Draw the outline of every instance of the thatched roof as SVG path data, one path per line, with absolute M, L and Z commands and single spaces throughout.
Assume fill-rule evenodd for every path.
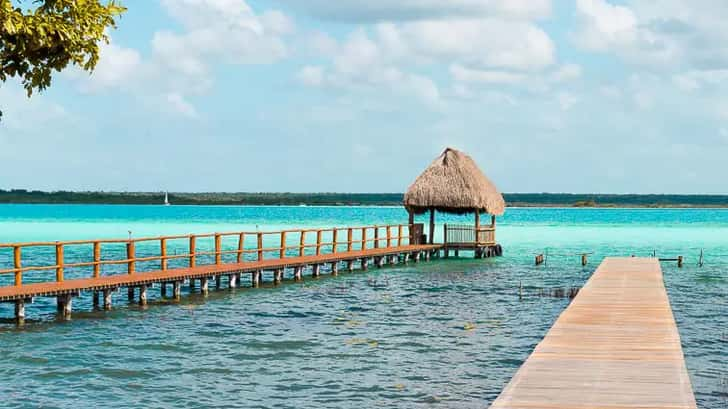
M 448 147 L 414 182 L 408 189 L 404 196 L 404 205 L 410 211 L 420 214 L 432 208 L 438 211 L 461 214 L 474 212 L 476 208 L 493 215 L 500 215 L 504 213 L 505 203 L 504 198 L 491 181 L 481 171 L 471 157 L 464 153 Z

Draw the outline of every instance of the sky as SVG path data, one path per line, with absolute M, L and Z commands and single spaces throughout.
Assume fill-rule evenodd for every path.
M 728 0 L 122 0 L 128 10 L 110 33 L 111 43 L 101 47 L 101 60 L 92 75 L 73 68 L 56 74 L 51 88 L 28 99 L 15 79 L 0 85 L 0 189 L 161 191 L 400 192 L 448 145 L 468 152 L 503 192 L 646 193 L 728 193 L 728 41 Z

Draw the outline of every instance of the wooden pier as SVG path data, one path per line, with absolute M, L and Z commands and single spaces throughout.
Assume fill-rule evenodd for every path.
M 315 277 L 320 275 L 324 265 L 332 275 L 338 274 L 340 267 L 352 272 L 356 266 L 366 271 L 370 264 L 378 267 L 399 262 L 417 261 L 438 255 L 443 246 L 439 244 L 421 244 L 410 232 L 422 230 L 421 225 L 388 225 L 378 226 L 292 230 L 273 232 L 242 232 L 109 240 L 0 244 L 0 251 L 12 253 L 12 268 L 0 269 L 0 274 L 14 274 L 14 283 L 0 287 L 0 302 L 15 302 L 15 317 L 22 322 L 25 317 L 25 307 L 36 297 L 56 297 L 59 314 L 70 315 L 72 298 L 91 291 L 95 307 L 111 308 L 112 293 L 127 287 L 130 301 L 134 300 L 137 292 L 139 304 L 146 304 L 148 288 L 159 284 L 162 298 L 167 295 L 167 287 L 171 286 L 173 298 L 179 298 L 182 285 L 187 281 L 191 292 L 198 281 L 201 293 L 207 293 L 212 279 L 216 288 L 221 288 L 223 279 L 227 288 L 237 288 L 243 275 L 247 275 L 253 288 L 262 284 L 264 272 L 271 272 L 271 282 L 278 284 L 284 280 L 286 270 L 292 280 L 301 280 L 305 270 Z M 203 249 L 199 243 L 207 239 L 210 250 Z M 31 272 L 40 275 L 27 282 L 26 277 Z M 69 249 L 74 255 L 75 262 L 68 262 Z M 51 263 L 39 263 L 35 258 L 43 260 L 54 259 Z M 52 257 L 38 257 L 39 252 L 49 253 Z M 104 270 L 112 266 L 116 267 L 113 272 Z M 142 272 L 140 266 L 148 267 Z M 24 259 L 23 254 L 32 255 Z M 68 279 L 69 271 L 74 271 Z
M 542 340 L 492 405 L 493 409 L 510 408 L 514 409 L 557 408 L 570 409 L 607 408 L 612 409 L 645 408 L 695 409 L 696 404 L 683 356 L 679 335 L 664 285 L 659 261 L 655 258 L 606 258 Z

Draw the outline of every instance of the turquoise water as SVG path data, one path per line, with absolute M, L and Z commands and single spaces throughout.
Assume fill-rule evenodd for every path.
M 179 305 L 159 300 L 157 288 L 151 294 L 152 301 L 147 309 L 127 304 L 119 293 L 110 312 L 93 312 L 88 297 L 75 301 L 72 321 L 57 321 L 51 300 L 38 299 L 28 307 L 29 322 L 21 329 L 12 324 L 10 306 L 0 306 L 0 395 L 3 407 L 69 407 L 94 404 L 99 407 L 273 407 L 309 408 L 332 407 L 485 407 L 494 399 L 569 301 L 538 296 L 543 288 L 579 286 L 587 279 L 602 257 L 612 255 L 685 256 L 685 268 L 664 262 L 665 279 L 682 338 L 689 372 L 700 408 L 728 408 L 728 211 L 708 209 L 510 209 L 498 222 L 498 239 L 507 252 L 503 258 L 484 260 L 444 260 L 355 273 L 253 290 L 245 288 L 184 297 Z M 0 205 L 0 242 L 125 237 L 135 237 L 225 231 L 402 223 L 407 217 L 402 208 L 346 207 L 217 207 Z M 533 267 L 533 255 L 543 252 L 550 254 L 545 266 Z M 588 267 L 581 268 L 576 252 L 593 252 Z M 469 218 L 438 216 L 438 222 L 470 222 Z M 0 269 L 12 262 L 8 252 L 0 252 Z M 701 248 L 705 255 L 705 266 L 696 266 Z M 523 298 L 518 297 L 518 286 L 523 285 Z

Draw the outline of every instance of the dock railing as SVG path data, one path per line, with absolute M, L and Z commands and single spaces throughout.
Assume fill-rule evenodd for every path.
M 477 228 L 473 225 L 444 224 L 444 240 L 445 244 L 471 244 L 480 246 L 487 245 L 496 245 L 495 234 L 495 227 L 491 226 L 482 226 Z
M 74 269 L 73 278 L 88 278 L 119 274 L 137 274 L 146 271 L 163 271 L 172 268 L 193 268 L 197 266 L 229 264 L 337 253 L 406 246 L 410 244 L 410 224 L 313 229 L 304 229 L 262 232 L 229 232 L 136 238 L 0 244 L 0 287 L 4 281 L 2 275 L 14 274 L 14 286 L 22 286 L 28 272 L 46 272 L 32 278 L 31 282 L 63 282 L 68 270 Z

